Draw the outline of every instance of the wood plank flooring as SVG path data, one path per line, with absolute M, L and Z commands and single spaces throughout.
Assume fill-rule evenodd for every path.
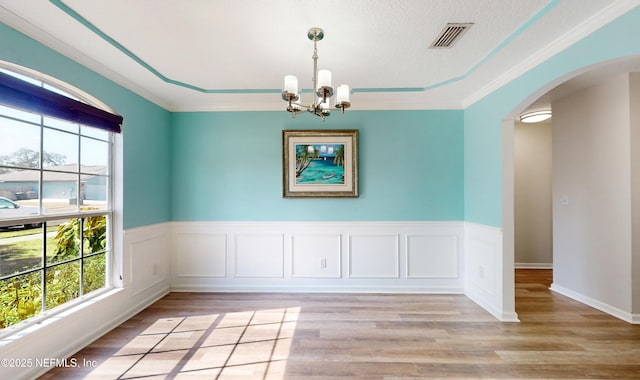
M 521 323 L 501 323 L 463 295 L 316 294 L 239 294 L 217 293 L 171 293 L 131 319 L 73 356 L 80 362 L 95 363 L 95 368 L 55 368 L 40 379 L 368 379 L 493 378 L 525 379 L 540 378 L 569 379 L 640 379 L 640 326 L 629 324 L 548 290 L 551 280 L 551 270 L 516 270 L 516 307 Z

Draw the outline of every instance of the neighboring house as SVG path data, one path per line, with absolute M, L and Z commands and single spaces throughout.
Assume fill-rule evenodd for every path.
M 43 179 L 42 194 L 42 199 L 65 199 L 74 200 L 78 198 L 77 171 L 77 165 L 70 164 L 47 168 L 51 171 L 46 173 L 46 178 Z M 38 199 L 39 187 L 39 171 L 24 170 L 0 174 L 0 195 L 13 200 L 30 199 Z M 107 168 L 103 166 L 83 166 L 80 175 L 80 198 L 86 200 L 106 200 L 106 176 Z

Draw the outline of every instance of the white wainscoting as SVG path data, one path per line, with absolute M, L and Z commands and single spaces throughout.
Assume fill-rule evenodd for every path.
M 298 234 L 291 237 L 292 273 L 292 277 L 297 278 L 340 278 L 342 271 L 342 236 L 338 233 L 331 233 L 327 234 Z
M 172 289 L 178 291 L 272 291 L 295 292 L 395 292 L 464 293 L 464 222 L 172 222 Z
M 407 259 L 408 263 L 407 268 L 407 278 L 457 278 L 459 275 L 459 269 L 458 260 L 451 257 L 449 252 L 459 252 L 459 240 L 458 236 L 450 235 L 407 235 Z
M 183 250 L 191 252 L 189 257 L 179 255 L 175 261 L 175 271 L 179 276 L 210 277 L 227 277 L 226 255 L 227 239 L 226 235 L 222 234 L 190 233 L 184 233 L 175 237 L 175 246 Z
M 518 321 L 513 298 L 509 300 L 504 299 L 504 286 L 515 287 L 513 283 L 505 285 L 505 279 L 509 278 L 513 279 L 513 265 L 509 268 L 504 264 L 503 243 L 503 234 L 500 228 L 466 222 L 465 227 L 465 258 L 466 262 L 465 279 L 465 294 L 501 321 Z M 511 276 L 507 276 L 505 271 L 510 271 Z
M 128 230 L 124 232 L 125 249 L 128 253 L 129 261 L 130 266 L 128 276 L 124 276 L 126 284 L 126 277 L 130 278 L 130 282 L 133 293 L 135 295 L 145 292 L 157 285 L 164 283 L 166 287 L 170 271 L 170 255 L 169 251 L 170 247 L 170 236 L 167 234 L 168 224 L 150 226 Z
M 349 278 L 370 278 L 374 279 L 393 278 L 395 279 L 400 278 L 400 259 L 399 234 L 391 234 L 387 235 L 379 234 L 372 234 L 368 235 L 353 235 L 349 237 Z
M 235 235 L 235 250 L 233 254 L 235 266 L 234 265 L 235 278 L 247 277 L 252 278 L 280 278 L 284 277 L 284 253 L 283 234 L 279 233 L 262 234 L 254 233 L 240 233 Z

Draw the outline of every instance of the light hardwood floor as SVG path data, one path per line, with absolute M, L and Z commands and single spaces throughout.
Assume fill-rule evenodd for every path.
M 501 323 L 463 295 L 314 294 L 261 294 L 171 293 L 131 319 L 73 356 L 80 363 L 96 363 L 96 368 L 57 368 L 44 375 L 42 379 L 358 379 L 499 378 L 559 378 L 640 379 L 640 326 L 629 324 L 548 290 L 551 280 L 551 270 L 516 270 L 516 307 L 521 323 Z

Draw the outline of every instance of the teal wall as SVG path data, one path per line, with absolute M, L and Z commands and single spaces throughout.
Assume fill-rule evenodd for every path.
M 285 112 L 171 113 L 0 23 L 0 59 L 26 66 L 63 80 L 95 96 L 124 116 L 124 227 L 128 228 L 175 220 L 384 220 L 462 220 L 502 227 L 502 120 L 522 110 L 533 94 L 575 71 L 608 60 L 640 54 L 640 23 L 640 9 L 636 8 L 462 111 L 348 111 L 345 115 L 333 114 L 325 124 L 310 115 L 300 115 L 295 121 Z M 312 129 L 348 128 L 360 130 L 360 197 L 355 199 L 282 199 L 281 129 Z
M 0 60 L 11 62 L 52 76 L 68 83 L 98 98 L 124 117 L 123 134 L 124 150 L 123 154 L 124 178 L 122 182 L 124 197 L 124 227 L 128 228 L 170 221 L 171 151 L 169 136 L 170 132 L 170 113 L 128 90 L 63 56 L 1 23 L 0 24 Z
M 640 39 L 634 37 L 640 35 L 640 8 L 636 8 L 536 67 L 467 108 L 464 112 L 464 181 L 465 215 L 464 220 L 498 227 L 502 226 L 502 122 L 506 117 L 515 117 L 514 109 L 519 112 L 533 100 L 530 95 L 542 89 L 549 90 L 556 81 L 586 67 L 607 61 L 640 54 Z
M 196 220 L 246 220 L 364 221 L 463 220 L 463 111 L 349 111 L 343 114 L 335 113 L 324 123 L 312 115 L 302 114 L 295 119 L 285 112 L 252 112 L 176 113 L 172 115 L 173 167 L 173 220 L 181 221 Z M 282 129 L 359 129 L 359 163 L 360 197 L 347 199 L 282 199 L 282 133 Z

